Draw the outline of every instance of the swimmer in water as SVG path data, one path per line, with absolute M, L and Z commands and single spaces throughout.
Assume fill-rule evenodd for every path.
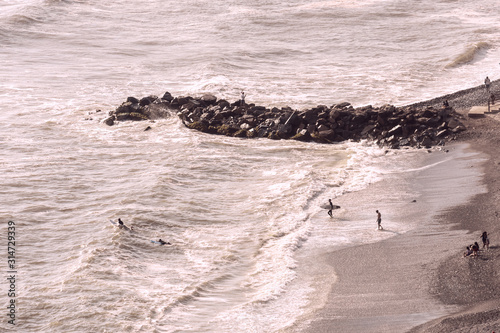
M 118 218 L 118 225 L 119 223 L 118 227 L 126 230 L 133 230 L 133 227 L 129 227 L 125 225 L 121 219 L 122 218 Z
M 170 242 L 166 242 L 161 239 L 159 239 L 158 242 L 162 245 L 171 245 L 171 243 Z

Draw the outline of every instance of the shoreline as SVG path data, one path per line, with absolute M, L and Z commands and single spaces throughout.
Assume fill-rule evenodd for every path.
M 498 203 L 500 196 L 500 185 L 497 181 L 500 176 L 500 171 L 498 167 L 500 163 L 499 133 L 500 115 L 492 115 L 479 119 L 469 120 L 469 131 L 464 138 L 474 150 L 479 151 L 488 156 L 487 160 L 483 163 L 484 174 L 483 181 L 488 191 L 475 197 L 467 203 L 457 207 L 443 216 L 447 222 L 458 223 L 457 228 L 471 231 L 471 241 L 477 241 L 481 244 L 478 236 L 482 230 L 489 232 L 491 245 L 490 250 L 486 251 L 478 258 L 460 258 L 455 255 L 442 262 L 434 274 L 434 297 L 444 304 L 455 304 L 461 306 L 461 311 L 437 319 L 416 327 L 408 332 L 412 333 L 429 332 L 462 332 L 472 328 L 487 332 L 500 329 L 500 277 L 497 273 L 500 269 L 500 249 L 499 242 L 500 226 L 498 222 L 500 207 Z
M 404 221 L 423 218 L 422 226 L 405 233 L 376 243 L 356 246 L 327 253 L 322 256 L 323 265 L 330 266 L 337 281 L 322 291 L 328 293 L 327 300 L 316 306 L 316 310 L 299 319 L 297 323 L 282 332 L 404 332 L 451 332 L 449 327 L 444 330 L 429 331 L 427 324 L 439 322 L 471 306 L 476 302 L 457 303 L 449 297 L 458 286 L 438 278 L 445 272 L 454 272 L 458 265 L 469 262 L 472 258 L 462 258 L 462 252 L 470 242 L 479 241 L 480 232 L 483 228 L 493 235 L 491 254 L 495 249 L 495 231 L 490 224 L 474 224 L 474 220 L 483 216 L 480 212 L 474 212 L 474 219 L 463 221 L 464 211 L 471 206 L 478 206 L 487 195 L 481 175 L 483 169 L 487 171 L 484 151 L 468 140 L 458 144 L 469 146 L 463 152 L 469 151 L 472 158 L 466 153 L 457 157 L 462 160 L 462 169 L 473 165 L 475 169 L 449 172 L 446 166 L 438 166 L 437 170 L 423 171 L 426 175 L 417 177 L 411 186 L 421 194 L 417 201 L 395 217 Z M 456 201 L 447 203 L 447 191 L 465 194 L 468 198 L 459 197 Z M 456 184 L 464 175 L 462 171 L 469 172 L 468 177 L 476 182 L 474 188 L 467 183 Z M 427 165 L 433 161 L 448 159 L 436 151 L 427 160 Z M 367 191 L 372 193 L 387 185 L 382 183 Z M 477 292 L 473 285 L 469 285 L 472 294 Z M 425 217 L 420 216 L 422 211 L 428 213 Z M 453 164 L 456 160 L 452 159 L 447 162 Z

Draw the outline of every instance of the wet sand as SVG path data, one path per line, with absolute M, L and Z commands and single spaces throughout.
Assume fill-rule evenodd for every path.
M 420 332 L 487 332 L 500 331 L 500 190 L 500 115 L 496 114 L 477 119 L 470 119 L 468 123 L 469 131 L 462 139 L 470 143 L 473 149 L 484 152 L 489 157 L 483 165 L 484 171 L 483 181 L 489 192 L 477 196 L 467 204 L 457 207 L 443 216 L 446 221 L 452 223 L 459 223 L 458 228 L 471 231 L 471 241 L 476 241 L 482 246 L 479 236 L 483 230 L 488 231 L 491 243 L 490 250 L 481 252 L 479 258 L 461 258 L 458 253 L 444 260 L 433 273 L 434 295 L 442 304 L 452 304 L 460 306 L 460 311 L 417 327 L 409 332 L 415 333 Z
M 446 162 L 420 175 L 413 183 L 421 193 L 420 198 L 392 217 L 405 221 L 422 220 L 422 225 L 411 231 L 374 244 L 363 245 L 335 251 L 316 259 L 318 263 L 334 269 L 330 287 L 325 289 L 325 302 L 311 314 L 305 316 L 291 328 L 287 332 L 468 332 L 487 332 L 500 331 L 500 203 L 500 114 L 475 119 L 464 118 L 468 131 L 456 139 L 460 143 L 466 143 L 466 147 L 450 147 L 449 155 L 433 152 L 428 163 L 432 163 L 432 159 L 441 160 L 452 156 L 461 162 Z M 477 105 L 482 93 L 479 87 L 457 95 L 449 102 L 460 112 L 466 112 L 470 104 Z M 491 242 L 490 250 L 480 252 L 479 258 L 462 258 L 466 246 L 476 241 L 481 244 L 480 236 L 483 231 L 488 231 Z M 376 193 L 381 187 L 396 186 L 397 184 L 380 183 L 373 186 L 365 194 Z M 497 80 L 494 87 L 498 88 Z

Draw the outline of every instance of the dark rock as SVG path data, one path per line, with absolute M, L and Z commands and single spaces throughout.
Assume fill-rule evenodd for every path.
M 158 97 L 153 95 L 151 96 L 141 98 L 139 102 L 140 106 L 145 106 L 150 104 L 154 102 Z
M 292 127 L 291 125 L 283 124 L 279 124 L 278 127 L 277 133 L 280 138 L 287 139 L 289 138 L 289 135 L 292 131 Z
M 224 124 L 218 127 L 220 128 L 217 129 L 217 133 L 222 135 L 231 136 L 240 129 L 233 127 L 229 125 Z
M 436 137 L 442 137 L 447 135 L 448 131 L 447 129 L 444 129 L 440 131 L 436 134 Z
M 246 133 L 248 138 L 253 138 L 257 136 L 257 133 L 255 129 L 253 128 L 249 130 Z
M 402 126 L 400 125 L 398 125 L 394 127 L 388 131 L 388 135 L 398 135 L 402 133 Z
M 129 102 L 133 104 L 138 104 L 139 102 L 139 100 L 137 98 L 133 97 L 128 97 L 126 101 L 127 102 Z
M 201 97 L 201 101 L 207 106 L 216 104 L 218 98 L 211 94 L 206 94 Z
M 239 129 L 241 130 L 236 131 L 233 136 L 236 137 L 241 137 L 241 138 L 249 136 L 247 134 L 247 130 L 243 129 Z
M 155 119 L 161 119 L 170 117 L 172 115 L 172 111 L 168 106 L 167 104 L 160 103 L 162 104 L 150 104 L 146 106 L 143 110 L 143 114 L 150 119 L 154 120 Z
M 333 140 L 335 139 L 335 131 L 334 131 L 330 129 L 325 129 L 327 130 L 319 130 L 318 134 L 319 136 L 320 137 L 324 139 Z
M 291 139 L 301 141 L 309 141 L 311 138 L 310 133 L 305 129 L 304 129 L 300 131 L 296 135 L 291 138 Z
M 371 132 L 372 130 L 376 128 L 376 125 L 372 124 L 368 124 L 370 125 L 365 126 L 361 133 L 362 137 L 363 136 Z
M 271 131 L 268 136 L 269 139 L 276 140 L 280 140 L 281 138 L 278 133 L 277 131 Z
M 203 132 L 207 132 L 208 128 L 207 123 L 202 121 L 197 121 L 192 123 L 186 124 L 186 128 L 187 127 L 191 129 L 194 129 Z
M 433 142 L 431 138 L 427 136 L 426 135 L 420 143 L 421 145 L 422 146 L 426 148 L 430 148 L 433 144 Z
M 218 107 L 219 105 L 221 109 L 222 109 L 230 107 L 230 103 L 228 101 L 224 100 L 219 100 L 217 103 Z
M 232 104 L 225 100 L 218 100 L 214 95 L 206 94 L 199 98 L 185 97 L 174 97 L 167 91 L 160 100 L 155 96 L 144 97 L 140 100 L 130 97 L 114 111 L 110 112 L 110 117 L 102 122 L 112 125 L 117 120 L 149 120 L 169 117 L 174 111 L 187 127 L 208 133 L 240 137 L 258 137 L 274 139 L 289 139 L 327 143 L 349 140 L 358 141 L 362 139 L 372 140 L 381 145 L 396 149 L 403 146 L 429 147 L 448 140 L 453 140 L 465 127 L 460 121 L 460 116 L 452 108 L 436 109 L 429 107 L 420 108 L 415 106 L 403 107 L 396 107 L 392 105 L 385 105 L 381 107 L 366 106 L 355 109 L 350 103 L 345 102 L 334 105 L 330 108 L 324 105 L 300 111 L 287 107 L 269 109 L 265 107 L 252 104 L 240 105 L 239 101 Z
M 114 115 L 113 115 L 103 120 L 103 124 L 104 123 L 109 126 L 113 126 L 116 118 L 115 117 Z
M 170 103 L 174 98 L 173 97 L 169 92 L 165 92 L 163 96 L 162 97 L 163 100 L 165 100 Z
M 343 109 L 348 107 L 351 106 L 351 103 L 347 102 L 342 102 L 344 103 L 340 103 L 332 106 L 332 109 Z

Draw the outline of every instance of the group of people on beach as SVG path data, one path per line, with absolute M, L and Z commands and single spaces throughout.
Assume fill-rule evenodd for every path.
M 330 218 L 333 218 L 333 210 L 341 207 L 339 206 L 333 205 L 332 201 L 333 200 L 329 199 L 329 205 L 328 216 L 329 214 Z M 383 228 L 381 225 L 381 214 L 378 209 L 377 211 L 376 209 L 377 218 L 376 223 L 377 221 L 377 230 L 383 230 Z
M 467 257 L 471 256 L 475 257 L 479 256 L 480 246 L 477 241 L 473 243 L 475 244 L 472 244 L 466 247 L 466 251 L 464 252 L 463 257 Z M 483 245 L 482 250 L 486 249 L 487 251 L 489 248 L 490 242 L 486 231 L 484 231 L 480 237 Z

